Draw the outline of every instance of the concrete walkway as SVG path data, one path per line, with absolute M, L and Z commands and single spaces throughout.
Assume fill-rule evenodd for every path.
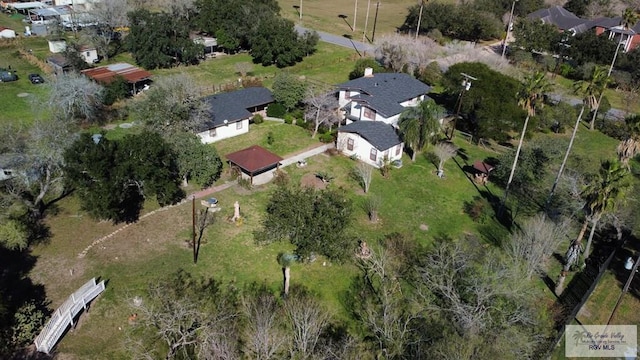
M 293 155 L 285 159 L 281 162 L 282 167 L 285 167 L 289 165 L 297 163 L 297 162 L 308 158 L 322 153 L 330 149 L 334 148 L 334 144 L 330 142 L 329 144 L 325 144 L 309 150 L 303 152 L 299 154 Z

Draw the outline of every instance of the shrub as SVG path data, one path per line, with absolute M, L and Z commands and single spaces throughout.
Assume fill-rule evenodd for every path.
M 288 114 L 284 115 L 284 122 L 287 124 L 292 124 L 293 122 L 293 116 L 291 114 Z
M 259 114 L 257 114 L 253 116 L 253 123 L 256 124 L 260 124 L 264 122 L 264 118 Z
M 273 145 L 273 144 L 275 141 L 274 135 L 271 131 L 267 133 L 267 137 L 266 141 L 268 145 Z
M 278 118 L 282 118 L 285 115 L 286 111 L 285 107 L 281 104 L 276 102 L 271 104 L 267 107 L 267 116 L 272 117 Z
M 630 131 L 629 126 L 623 121 L 602 118 L 597 120 L 595 125 L 597 130 L 601 132 L 606 135 L 619 140 L 624 140 L 628 138 Z
M 330 143 L 335 141 L 334 133 L 330 132 L 326 132 L 322 134 L 319 137 L 320 142 L 325 143 Z
M 487 219 L 491 218 L 491 206 L 487 200 L 479 196 L 475 196 L 472 201 L 468 201 L 464 203 L 464 212 L 471 217 L 474 222 L 485 223 Z
M 422 70 L 420 76 L 420 80 L 426 83 L 431 85 L 438 84 L 441 82 L 443 74 L 437 62 L 431 62 Z
M 243 188 L 250 190 L 252 187 L 251 180 L 243 177 L 239 177 L 237 180 L 238 185 L 242 187 Z
M 278 186 L 287 186 L 290 182 L 290 178 L 289 174 L 288 174 L 282 170 L 279 169 L 275 171 L 274 176 L 274 183 Z
M 302 119 L 297 118 L 296 121 L 296 125 L 304 129 L 309 129 L 311 122 L 305 121 Z
M 438 29 L 432 29 L 427 33 L 427 37 L 428 37 L 438 43 L 438 44 L 442 46 L 445 44 L 446 40 L 444 36 L 440 30 Z

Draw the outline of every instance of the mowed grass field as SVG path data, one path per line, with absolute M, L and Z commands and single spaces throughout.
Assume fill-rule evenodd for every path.
M 283 16 L 305 27 L 340 35 L 346 34 L 351 35 L 357 40 L 361 40 L 366 23 L 367 36 L 370 40 L 373 32 L 374 22 L 376 23 L 376 37 L 382 34 L 395 32 L 403 23 L 408 13 L 408 8 L 419 3 L 414 0 L 389 0 L 383 1 L 369 0 L 302 0 L 302 3 L 298 0 L 278 0 Z M 298 7 L 302 4 L 302 20 L 301 22 Z M 376 6 L 379 2 L 377 21 L 375 22 Z M 367 22 L 367 8 L 369 8 L 369 14 Z M 343 20 L 340 15 L 347 16 Z M 353 31 L 354 23 L 355 16 L 355 31 Z

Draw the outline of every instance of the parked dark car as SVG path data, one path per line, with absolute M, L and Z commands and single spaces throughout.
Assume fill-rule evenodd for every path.
M 39 84 L 44 83 L 44 80 L 41 75 L 37 74 L 30 74 L 29 77 L 30 82 L 33 84 Z
M 3 70 L 0 70 L 0 82 L 9 82 L 18 80 L 18 76 L 15 73 L 15 72 Z

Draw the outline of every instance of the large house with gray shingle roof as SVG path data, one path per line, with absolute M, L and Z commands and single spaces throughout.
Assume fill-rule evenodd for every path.
M 249 123 L 255 114 L 266 115 L 266 107 L 274 101 L 271 92 L 267 89 L 263 87 L 251 87 L 225 93 L 221 93 L 209 96 L 203 99 L 209 110 L 210 117 L 199 126 L 198 131 L 198 135 L 203 143 L 210 143 L 249 132 Z
M 356 156 L 359 160 L 376 167 L 380 167 L 385 160 L 392 161 L 401 159 L 404 145 L 394 127 L 379 121 L 355 121 L 338 129 L 338 133 L 336 145 L 337 149 L 347 156 Z
M 407 74 L 401 73 L 373 73 L 371 68 L 366 68 L 364 76 L 338 85 L 338 92 L 339 106 L 344 112 L 347 124 L 356 121 L 380 121 L 390 125 L 397 126 L 398 118 L 406 107 L 414 107 L 426 98 L 431 88 L 427 85 Z
M 602 17 L 592 20 L 579 18 L 578 16 L 560 6 L 551 6 L 553 7 L 538 10 L 526 16 L 530 19 L 538 19 L 545 23 L 553 25 L 560 31 L 566 31 L 570 32 L 574 35 L 589 31 L 595 31 L 596 35 L 604 35 L 618 43 L 622 43 L 624 52 L 630 51 L 636 48 L 640 43 L 640 21 L 629 29 L 625 29 L 621 26 L 622 20 L 620 16 L 611 18 L 607 17 Z

